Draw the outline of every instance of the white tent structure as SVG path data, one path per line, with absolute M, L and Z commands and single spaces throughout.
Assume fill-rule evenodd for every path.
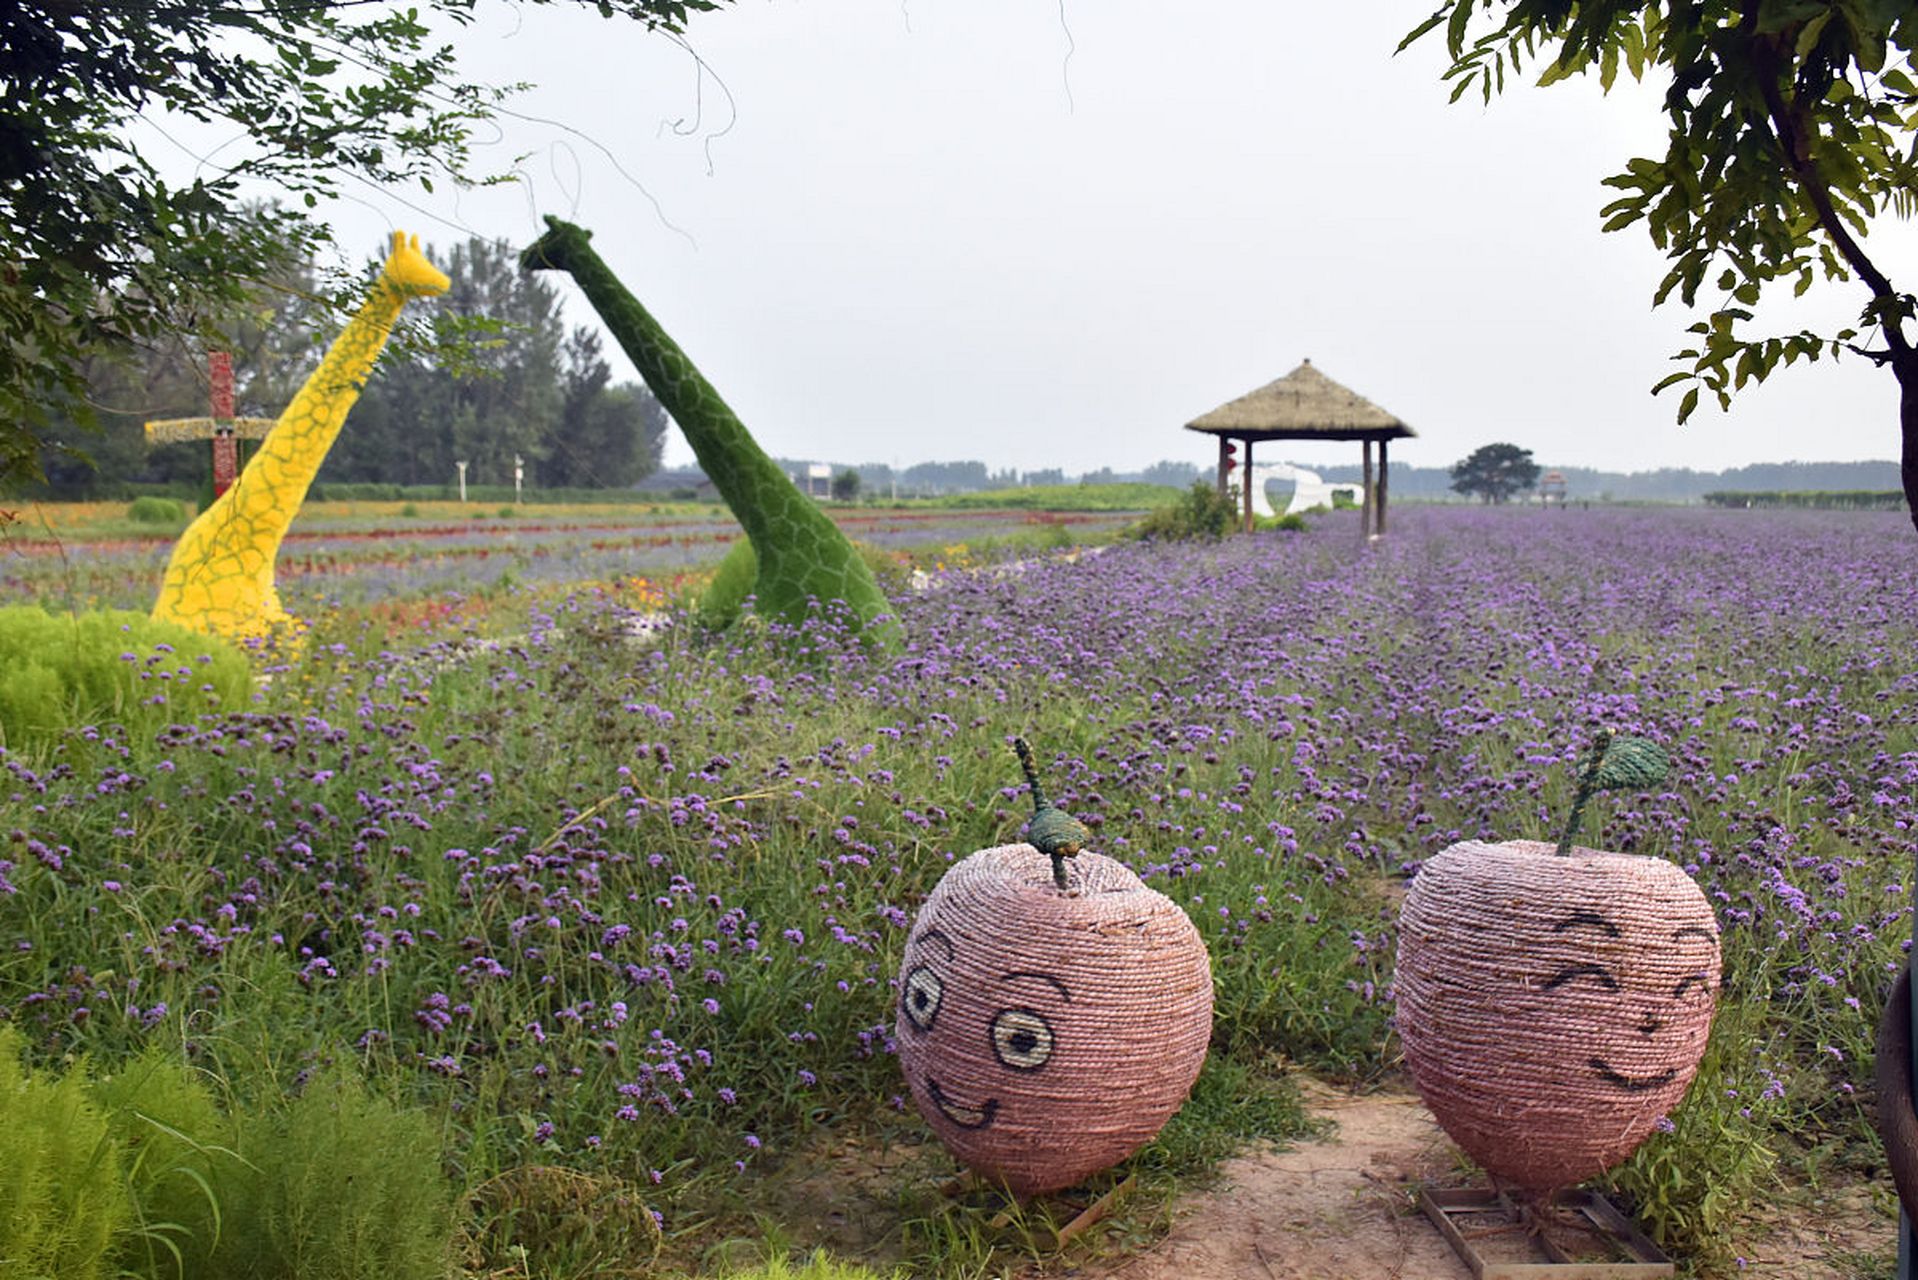
M 1251 467 L 1251 509 L 1256 516 L 1266 518 L 1310 510 L 1316 507 L 1333 508 L 1335 494 L 1343 494 L 1356 506 L 1361 504 L 1362 484 L 1351 482 L 1332 483 L 1324 481 L 1313 471 L 1287 463 L 1254 463 Z M 1283 512 L 1274 508 L 1268 489 L 1269 482 L 1276 481 L 1291 481 L 1294 487 Z M 1246 469 L 1238 468 L 1228 482 L 1228 491 L 1236 497 L 1239 493 L 1239 477 Z

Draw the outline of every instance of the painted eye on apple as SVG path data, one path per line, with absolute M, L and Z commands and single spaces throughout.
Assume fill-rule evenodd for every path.
M 1047 1020 L 1035 1011 L 1020 1008 L 1002 1010 L 994 1019 L 991 1028 L 991 1040 L 995 1054 L 1003 1065 L 1019 1071 L 1035 1071 L 1046 1065 L 1054 1046 L 1054 1034 Z
M 943 998 L 943 983 L 934 972 L 922 964 L 909 972 L 903 985 L 901 1000 L 903 1010 L 909 1020 L 921 1031 L 931 1031 Z

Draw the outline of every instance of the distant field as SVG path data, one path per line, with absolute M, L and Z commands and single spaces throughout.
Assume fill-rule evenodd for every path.
M 710 503 L 560 504 L 520 507 L 442 502 L 310 502 L 300 513 L 279 554 L 279 581 L 288 605 L 303 616 L 457 597 L 457 601 L 594 584 L 672 597 L 717 563 L 741 530 L 724 508 Z M 123 503 L 26 505 L 0 533 L 0 597 L 58 608 L 143 608 L 150 604 L 178 529 L 132 522 Z M 1134 516 L 1122 510 L 1056 512 L 915 505 L 909 508 L 829 506 L 829 514 L 856 541 L 876 549 L 901 572 L 1021 553 L 1021 549 L 1105 540 Z

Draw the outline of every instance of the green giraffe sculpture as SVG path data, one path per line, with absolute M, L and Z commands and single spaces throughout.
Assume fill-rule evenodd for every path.
M 690 443 L 698 461 L 744 529 L 757 560 L 755 590 L 760 613 L 797 623 L 806 617 L 810 601 L 842 600 L 852 610 L 865 637 L 889 649 L 898 646 L 903 634 L 869 567 L 837 526 L 774 463 L 668 334 L 612 273 L 589 243 L 591 232 L 548 215 L 549 231 L 520 254 L 522 269 L 555 269 L 569 272 Z

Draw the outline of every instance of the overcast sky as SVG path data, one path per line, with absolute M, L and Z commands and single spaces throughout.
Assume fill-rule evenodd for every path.
M 1691 317 L 1649 302 L 1664 265 L 1643 229 L 1600 234 L 1601 179 L 1634 155 L 1663 153 L 1657 93 L 1572 84 L 1447 106 L 1440 40 L 1394 57 L 1397 40 L 1429 10 L 1428 0 L 1335 4 L 1018 0 L 748 0 L 692 20 L 689 51 L 635 26 L 564 8 L 483 7 L 481 22 L 454 35 L 468 76 L 534 82 L 513 109 L 565 126 L 514 119 L 478 158 L 505 167 L 524 154 L 520 187 L 416 199 L 442 222 L 379 194 L 337 207 L 334 220 L 356 252 L 373 252 L 390 225 L 447 244 L 468 230 L 525 244 L 546 212 L 574 219 L 774 455 L 852 462 L 980 458 L 994 467 L 1134 470 L 1164 457 L 1210 463 L 1213 443 L 1180 425 L 1311 358 L 1321 370 L 1414 426 L 1394 460 L 1440 467 L 1493 440 L 1528 446 L 1541 464 L 1630 469 L 1896 457 L 1896 383 L 1861 359 L 1786 371 L 1723 414 L 1710 407 L 1676 427 L 1676 392 L 1650 397 Z M 1853 287 L 1771 312 L 1775 331 L 1851 318 L 1864 296 Z M 1888 223 L 1869 242 L 1898 280 L 1910 272 L 1918 235 Z M 1290 453 L 1304 463 L 1354 461 L 1355 445 Z M 583 298 L 565 281 L 570 320 L 591 318 Z M 667 460 L 691 459 L 676 438 Z

